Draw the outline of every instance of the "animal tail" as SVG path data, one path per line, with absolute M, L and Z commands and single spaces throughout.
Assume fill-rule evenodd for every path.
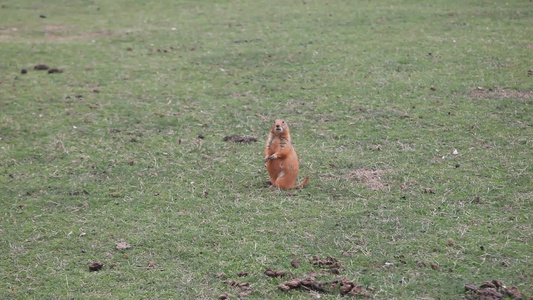
M 298 188 L 304 186 L 306 183 L 307 185 L 308 179 L 309 181 L 310 176 L 308 176 L 299 184 L 294 186 L 293 188 Z

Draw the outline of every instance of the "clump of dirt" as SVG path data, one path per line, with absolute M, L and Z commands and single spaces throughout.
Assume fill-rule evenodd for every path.
M 248 272 L 242 271 L 236 274 L 238 275 L 236 276 L 240 277 L 244 277 L 248 276 Z
M 230 295 L 228 293 L 225 293 L 221 294 L 218 298 L 221 300 L 223 300 L 230 299 Z
M 247 143 L 257 142 L 257 139 L 253 137 L 249 137 L 234 135 L 230 136 L 226 136 L 222 139 L 225 141 L 230 141 L 236 143 L 242 143 L 249 144 Z
M 522 99 L 533 99 L 533 90 L 517 90 L 497 88 L 490 88 L 486 89 L 481 87 L 472 88 L 471 95 L 473 98 L 484 99 L 505 99 L 509 98 Z
M 363 288 L 363 286 L 358 284 L 356 284 L 354 282 L 347 279 L 343 279 L 340 284 L 340 294 L 344 296 L 344 295 L 355 296 L 367 296 L 369 295 L 368 291 L 370 290 Z
M 332 257 L 328 257 L 325 259 L 321 259 L 317 256 L 313 256 L 313 260 L 312 261 L 313 265 L 321 267 L 332 268 L 339 268 L 340 266 L 340 264 L 336 259 Z
M 466 299 L 493 300 L 498 300 L 503 299 L 508 297 L 516 300 L 523 299 L 523 296 L 518 287 L 514 286 L 508 288 L 504 285 L 502 281 L 495 279 L 491 281 L 486 281 L 482 283 L 479 287 L 477 285 L 469 284 L 465 284 Z
M 116 249 L 119 250 L 124 250 L 132 248 L 132 245 L 124 241 L 126 240 L 122 239 L 121 240 L 119 243 L 116 243 Z
M 308 291 L 326 292 L 326 289 L 324 287 L 324 282 L 319 282 L 313 277 L 309 277 L 305 278 L 297 278 L 289 280 L 279 284 L 278 287 L 279 290 L 286 292 L 297 289 L 302 289 Z
M 299 260 L 297 259 L 293 259 L 291 262 L 291 266 L 295 268 L 297 268 L 301 266 L 301 264 Z
M 424 193 L 429 194 L 434 194 L 436 193 L 434 189 L 430 188 L 424 188 Z
M 225 283 L 233 287 L 241 287 L 239 288 L 248 287 L 250 284 L 247 282 L 240 282 L 236 280 L 233 280 L 229 279 L 231 280 L 226 280 Z
M 269 268 L 268 267 L 264 273 L 266 273 L 264 274 L 270 277 L 283 277 L 287 275 L 287 272 L 282 270 L 272 270 Z
M 94 262 L 89 265 L 89 270 L 92 271 L 98 271 L 105 265 L 101 262 Z
M 328 257 L 325 259 L 321 259 L 316 256 L 313 256 L 313 260 L 312 261 L 313 265 L 317 266 L 321 268 L 325 268 L 330 269 L 331 273 L 336 274 L 340 274 L 340 270 L 342 270 L 342 266 L 341 265 L 336 259 L 332 257 Z
M 63 70 L 55 68 L 52 68 L 48 70 L 48 74 L 58 73 L 62 73 L 63 71 Z
M 366 186 L 372 190 L 383 190 L 387 188 L 389 184 L 383 182 L 381 176 L 387 173 L 392 172 L 392 170 L 371 169 L 363 168 L 362 168 L 351 171 L 349 174 L 345 175 L 345 178 L 350 179 L 355 179 L 363 182 Z
M 46 65 L 42 64 L 41 64 L 34 66 L 34 70 L 46 70 L 50 69 L 50 67 Z
M 281 283 L 278 285 L 278 289 L 284 292 L 288 292 L 292 290 L 297 290 L 321 292 L 333 292 L 337 291 L 343 296 L 347 295 L 350 296 L 368 296 L 371 290 L 363 288 L 363 285 L 356 284 L 352 281 L 345 278 L 342 278 L 329 281 L 317 281 L 312 275 L 311 277 L 291 279 Z
M 252 291 L 248 282 L 241 282 L 234 280 L 226 280 L 225 283 L 231 286 L 238 291 L 238 298 L 242 298 L 252 293 Z M 229 299 L 229 294 L 225 293 L 224 294 L 228 295 L 228 298 L 225 298 L 225 299 Z M 224 298 L 220 298 L 223 299 L 224 299 Z

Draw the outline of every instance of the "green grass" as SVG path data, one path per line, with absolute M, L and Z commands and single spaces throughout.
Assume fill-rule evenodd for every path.
M 533 77 L 527 75 L 531 65 L 533 10 L 530 1 L 353 1 L 110 1 L 11 1 L 0 1 L 0 201 L 0 298 L 29 299 L 214 299 L 226 291 L 235 299 L 239 292 L 214 275 L 219 272 L 251 284 L 250 299 L 309 299 L 307 291 L 280 292 L 276 285 L 284 280 L 265 277 L 264 268 L 283 269 L 300 276 L 317 270 L 310 262 L 313 255 L 335 257 L 343 264 L 342 275 L 373 290 L 369 296 L 378 299 L 459 299 L 464 297 L 464 284 L 499 279 L 509 286 L 517 285 L 527 298 L 533 295 L 531 210 L 533 206 Z M 287 118 L 301 163 L 299 181 L 309 173 L 310 183 L 300 190 L 282 191 L 264 187 L 268 177 L 263 162 L 263 145 L 273 119 Z M 260 142 L 245 145 L 223 142 L 224 135 L 255 136 Z M 377 189 L 353 172 L 382 171 Z M 58 75 L 32 69 L 39 63 L 65 70 Z M 95 260 L 106 264 L 100 272 L 89 272 L 88 265 Z M 134 248 L 117 251 L 114 245 L 123 239 Z M 325 299 L 341 298 L 335 291 L 321 295 Z M 297 270 L 289 265 L 295 257 L 303 263 Z M 238 271 L 250 272 L 248 277 L 238 278 Z

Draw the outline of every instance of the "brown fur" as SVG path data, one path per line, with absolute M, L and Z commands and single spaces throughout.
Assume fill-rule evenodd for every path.
M 265 161 L 272 185 L 273 185 L 282 189 L 291 189 L 300 187 L 306 184 L 309 179 L 308 175 L 300 184 L 296 185 L 295 184 L 299 171 L 299 164 L 297 155 L 292 145 L 289 128 L 286 122 L 283 120 L 277 119 L 271 127 L 265 148 Z

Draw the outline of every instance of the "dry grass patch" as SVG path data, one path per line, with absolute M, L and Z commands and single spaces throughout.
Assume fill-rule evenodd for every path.
M 107 37 L 112 36 L 112 32 L 108 30 L 103 30 L 88 32 L 77 33 L 75 28 L 73 26 L 63 25 L 57 25 L 47 24 L 42 27 L 36 27 L 37 29 L 32 29 L 16 27 L 0 27 L 0 41 L 4 42 L 18 40 L 26 40 L 32 42 L 69 42 L 75 40 L 93 39 L 100 37 Z M 28 36 L 28 34 L 34 34 L 38 35 L 43 34 L 42 36 Z
M 493 88 L 486 89 L 479 87 L 472 89 L 471 95 L 473 98 L 486 99 L 533 99 L 533 90 L 524 90 L 526 91 L 497 88 L 491 89 Z
M 384 190 L 390 188 L 390 184 L 383 181 L 382 179 L 382 175 L 394 171 L 390 169 L 373 169 L 361 168 L 352 171 L 344 177 L 347 179 L 354 179 L 359 181 L 366 185 L 369 189 L 374 190 Z

